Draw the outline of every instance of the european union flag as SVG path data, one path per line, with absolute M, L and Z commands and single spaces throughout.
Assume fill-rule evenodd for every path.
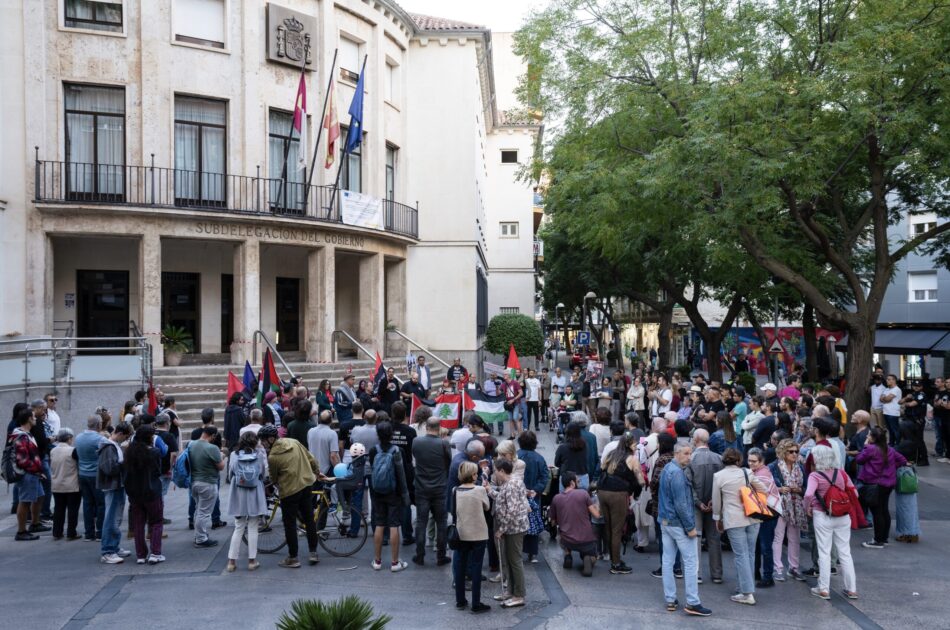
M 365 63 L 364 68 L 361 70 L 353 99 L 349 108 L 350 122 L 347 132 L 345 147 L 345 153 L 350 153 L 361 144 L 362 136 L 363 104 L 365 68 Z

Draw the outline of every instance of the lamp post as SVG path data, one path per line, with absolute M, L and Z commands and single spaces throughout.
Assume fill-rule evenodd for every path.
M 560 345 L 559 330 L 559 323 L 558 310 L 566 306 L 560 302 L 555 305 L 555 341 L 554 364 L 555 369 L 557 366 L 559 346 Z
M 583 312 L 584 310 L 584 330 L 589 332 L 588 318 L 588 314 L 587 301 L 591 299 L 596 299 L 597 297 L 593 291 L 589 291 L 584 297 L 584 301 L 583 303 L 584 307 Z

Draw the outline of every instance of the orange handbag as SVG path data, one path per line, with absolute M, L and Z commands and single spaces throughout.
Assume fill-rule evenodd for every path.
M 740 489 L 740 498 L 742 502 L 745 515 L 750 518 L 758 520 L 772 520 L 779 516 L 767 505 L 768 497 L 767 493 L 757 490 L 750 484 L 748 472 L 743 469 L 743 473 L 747 484 Z

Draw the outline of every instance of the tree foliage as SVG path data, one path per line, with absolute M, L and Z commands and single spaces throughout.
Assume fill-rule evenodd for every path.
M 486 333 L 484 347 L 493 354 L 505 355 L 509 350 L 511 344 L 514 344 L 515 349 L 519 356 L 538 356 L 544 353 L 544 338 L 539 325 L 533 318 L 525 314 L 501 314 L 494 316 L 490 321 Z
M 698 299 L 713 298 L 730 307 L 726 319 L 746 303 L 762 310 L 775 290 L 790 311 L 798 311 L 788 300 L 807 301 L 823 325 L 846 329 L 850 335 L 849 370 L 858 381 L 869 370 L 874 330 L 885 292 L 899 261 L 917 249 L 945 255 L 950 246 L 947 119 L 950 114 L 947 97 L 950 50 L 950 6 L 927 0 L 555 0 L 520 29 L 515 42 L 531 68 L 519 87 L 523 101 L 565 121 L 560 134 L 550 134 L 544 160 L 551 178 L 546 205 L 570 217 L 552 225 L 588 251 L 622 266 L 638 285 L 676 297 L 704 338 L 717 342 L 696 309 Z M 939 220 L 919 234 L 889 239 L 888 228 L 905 216 L 931 212 Z M 862 393 L 851 387 L 847 402 L 859 407 Z

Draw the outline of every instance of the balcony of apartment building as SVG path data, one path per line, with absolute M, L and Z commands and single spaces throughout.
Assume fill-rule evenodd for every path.
M 418 208 L 387 198 L 379 199 L 360 194 L 358 203 L 351 203 L 352 194 L 326 185 L 308 184 L 302 172 L 289 163 L 285 176 L 264 177 L 259 166 L 253 175 L 214 172 L 210 170 L 166 167 L 152 163 L 139 165 L 40 160 L 38 147 L 35 163 L 35 200 L 37 204 L 73 204 L 87 206 L 120 206 L 132 208 L 193 210 L 197 213 L 290 218 L 306 222 L 364 227 L 403 237 L 418 239 Z M 366 221 L 366 213 L 377 218 Z

